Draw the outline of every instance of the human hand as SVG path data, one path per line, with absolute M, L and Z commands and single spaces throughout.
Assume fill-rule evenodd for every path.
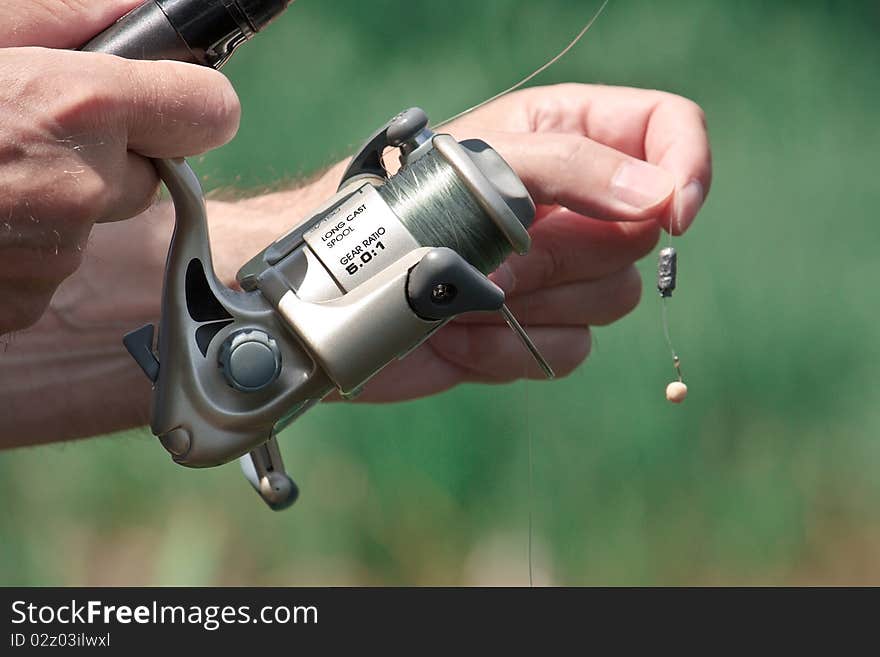
M 110 0 L 100 3 L 21 0 L 0 6 L 0 118 L 0 334 L 28 327 L 41 316 L 59 284 L 79 267 L 93 223 L 122 220 L 143 212 L 156 197 L 160 180 L 149 158 L 185 157 L 206 151 L 229 141 L 237 130 L 241 106 L 227 78 L 210 69 L 171 62 L 133 62 L 107 55 L 47 49 L 78 47 L 140 2 L 136 0 Z
M 537 219 L 530 231 L 534 243 L 528 256 L 511 256 L 491 278 L 506 291 L 510 308 L 529 328 L 530 335 L 559 375 L 567 375 L 588 356 L 591 343 L 589 326 L 610 324 L 635 308 L 641 296 L 641 279 L 633 263 L 654 250 L 662 226 L 680 235 L 690 226 L 704 200 L 711 181 L 711 154 L 702 110 L 690 100 L 658 91 L 574 84 L 520 90 L 441 129 L 461 139 L 479 137 L 491 144 L 520 175 L 538 205 Z M 473 314 L 448 324 L 413 354 L 388 366 L 369 384 L 360 399 L 364 401 L 393 401 L 433 394 L 463 382 L 507 382 L 524 376 L 541 379 L 543 375 L 498 314 Z

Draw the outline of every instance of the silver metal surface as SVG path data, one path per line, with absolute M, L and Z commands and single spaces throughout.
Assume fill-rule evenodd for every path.
M 312 303 L 302 300 L 292 290 L 284 295 L 278 305 L 278 310 L 307 351 L 343 394 L 354 392 L 385 365 L 406 353 L 429 332 L 433 330 L 437 323 L 419 318 L 409 306 L 406 288 L 409 271 L 431 249 L 421 248 L 413 251 L 341 297 L 320 303 Z
M 304 240 L 343 290 L 350 291 L 402 257 L 420 246 L 373 186 L 368 184 L 363 186 L 319 224 L 304 235 Z M 297 293 L 303 299 L 302 292 Z
M 502 307 L 500 312 L 511 329 L 519 338 L 525 347 L 533 357 L 548 379 L 555 379 L 555 374 L 550 365 L 540 352 L 528 334 L 509 309 L 505 303 Z
M 515 252 L 522 255 L 528 252 L 531 244 L 531 239 L 525 227 L 504 201 L 500 194 L 479 168 L 464 151 L 461 145 L 451 135 L 441 134 L 435 136 L 433 140 L 434 148 L 454 167 L 463 183 L 470 189 L 476 199 L 511 245 Z

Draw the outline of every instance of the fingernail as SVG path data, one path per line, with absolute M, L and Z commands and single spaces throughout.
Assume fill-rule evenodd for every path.
M 679 191 L 677 192 L 679 197 L 677 205 L 678 207 L 677 232 L 684 232 L 692 223 L 701 208 L 704 201 L 704 191 L 702 183 L 697 180 L 692 180 Z
M 516 284 L 516 278 L 510 266 L 506 263 L 502 263 L 502 265 L 494 272 L 490 275 L 490 279 L 507 294 L 510 294 L 513 290 Z
M 648 163 L 636 160 L 629 160 L 622 163 L 611 180 L 611 191 L 613 196 L 624 203 L 638 209 L 645 209 L 653 207 L 659 204 L 671 195 L 674 185 L 673 177 L 662 169 Z

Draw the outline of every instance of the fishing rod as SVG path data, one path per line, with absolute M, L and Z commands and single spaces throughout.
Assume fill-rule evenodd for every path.
M 131 59 L 152 60 L 172 60 L 219 68 L 231 57 L 235 49 L 264 29 L 284 12 L 295 0 L 149 0 L 128 13 L 82 48 L 87 51 L 108 53 Z
M 238 272 L 239 291 L 226 287 L 213 271 L 204 194 L 196 175 L 184 160 L 161 160 L 155 163 L 175 207 L 175 226 L 167 261 L 158 334 L 151 324 L 125 335 L 124 344 L 153 385 L 151 429 L 176 463 L 191 467 L 214 467 L 238 458 L 250 483 L 272 509 L 284 509 L 296 500 L 299 490 L 285 470 L 275 435 L 334 390 L 353 398 L 384 366 L 410 353 L 450 320 L 469 311 L 499 312 L 549 378 L 554 373 L 505 304 L 505 293 L 486 277 L 511 253 L 526 254 L 531 243 L 528 232 L 536 207 L 521 180 L 495 150 L 481 140 L 456 141 L 451 135 L 432 132 L 425 112 L 415 107 L 399 114 L 378 129 L 352 159 L 340 181 L 337 193 L 252 259 Z M 138 59 L 172 59 L 219 68 L 235 49 L 278 17 L 291 3 L 278 0 L 148 0 L 83 48 Z M 392 176 L 382 161 L 387 150 L 396 150 L 402 167 Z

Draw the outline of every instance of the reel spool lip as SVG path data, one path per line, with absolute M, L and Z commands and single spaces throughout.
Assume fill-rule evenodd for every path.
M 439 134 L 434 136 L 432 142 L 435 149 L 455 170 L 459 177 L 510 244 L 516 253 L 523 255 L 527 253 L 531 245 L 531 238 L 523 223 L 504 200 L 497 188 L 465 151 L 459 142 L 449 134 Z

